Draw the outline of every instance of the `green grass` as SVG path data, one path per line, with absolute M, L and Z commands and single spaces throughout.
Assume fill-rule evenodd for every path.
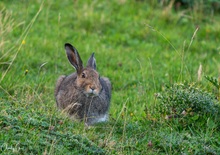
M 164 114 L 156 113 L 159 118 L 148 114 L 147 110 L 154 106 L 160 105 L 161 101 L 154 96 L 158 93 L 164 93 L 166 85 L 170 86 L 176 83 L 197 83 L 199 89 L 217 98 L 220 92 L 203 76 L 218 77 L 220 73 L 220 49 L 219 45 L 220 39 L 220 16 L 209 11 L 182 10 L 178 12 L 151 1 L 120 0 L 108 1 L 60 1 L 29 1 L 25 0 L 15 1 L 2 0 L 0 4 L 0 124 L 0 154 L 7 154 L 216 154 L 220 152 L 219 119 L 214 118 L 209 115 L 203 114 L 201 119 L 190 117 L 188 123 L 186 118 L 183 122 L 179 119 L 166 120 Z M 54 96 L 54 86 L 59 75 L 72 73 L 74 70 L 68 62 L 65 55 L 64 46 L 66 42 L 73 44 L 78 50 L 84 62 L 88 59 L 91 53 L 95 52 L 98 70 L 101 75 L 109 77 L 113 86 L 112 97 L 109 122 L 97 125 L 88 129 L 81 122 L 74 122 L 68 118 L 56 108 Z M 202 79 L 198 81 L 198 69 L 202 64 Z

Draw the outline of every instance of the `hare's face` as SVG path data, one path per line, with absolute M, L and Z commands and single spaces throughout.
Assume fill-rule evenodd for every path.
M 83 89 L 83 93 L 87 96 L 98 96 L 102 88 L 102 87 L 99 80 L 99 75 L 97 71 L 91 68 L 85 68 L 79 75 L 78 73 L 77 80 L 77 86 Z

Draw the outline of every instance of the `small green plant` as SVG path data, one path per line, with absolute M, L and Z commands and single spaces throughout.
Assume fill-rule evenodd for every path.
M 54 154 L 54 152 L 60 154 L 64 154 L 70 152 L 74 154 L 105 154 L 105 151 L 94 144 L 94 143 L 84 136 L 74 133 L 70 132 L 70 125 L 65 123 L 67 122 L 56 116 L 51 117 L 51 116 L 35 112 L 34 115 L 31 111 L 30 107 L 28 105 L 20 104 L 20 106 L 15 108 L 12 106 L 17 106 L 17 103 L 6 103 L 0 102 L 1 113 L 0 116 L 0 150 L 0 154 Z M 13 137 L 7 136 L 12 133 Z M 68 133 L 64 131 L 68 129 Z
M 199 119 L 206 120 L 207 117 L 211 117 L 213 118 L 219 115 L 219 109 L 218 100 L 215 99 L 215 96 L 196 87 L 195 84 L 188 84 L 184 83 L 186 84 L 175 84 L 171 86 L 166 86 L 164 90 L 161 94 L 157 94 L 157 99 L 159 99 L 159 101 L 154 107 L 154 113 L 159 114 L 158 116 L 160 117 L 162 116 L 166 119 L 177 118 L 181 118 L 183 120 L 184 124 L 190 124 L 195 121 Z

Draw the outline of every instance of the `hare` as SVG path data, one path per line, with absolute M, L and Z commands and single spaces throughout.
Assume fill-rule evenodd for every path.
M 77 120 L 84 121 L 86 125 L 92 125 L 99 122 L 108 121 L 108 113 L 110 105 L 111 95 L 111 84 L 108 78 L 104 77 L 100 77 L 99 73 L 96 70 L 96 61 L 94 57 L 94 53 L 92 53 L 91 57 L 88 59 L 87 66 L 83 68 L 83 63 L 77 50 L 77 49 L 70 44 L 66 42 L 65 47 L 67 57 L 72 66 L 77 70 L 73 73 L 67 76 L 62 75 L 58 79 L 56 84 L 55 93 L 56 102 L 58 108 L 68 113 L 72 117 Z

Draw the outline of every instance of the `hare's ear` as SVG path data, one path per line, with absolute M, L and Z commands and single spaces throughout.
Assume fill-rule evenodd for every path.
M 79 54 L 76 49 L 76 48 L 71 45 L 72 44 L 67 43 L 65 44 L 65 48 L 67 56 L 67 57 L 70 63 L 73 65 L 79 75 L 81 73 L 83 68 L 83 64 Z
M 87 63 L 87 67 L 91 67 L 96 70 L 96 61 L 94 55 L 94 54 L 93 52 L 89 59 Z

